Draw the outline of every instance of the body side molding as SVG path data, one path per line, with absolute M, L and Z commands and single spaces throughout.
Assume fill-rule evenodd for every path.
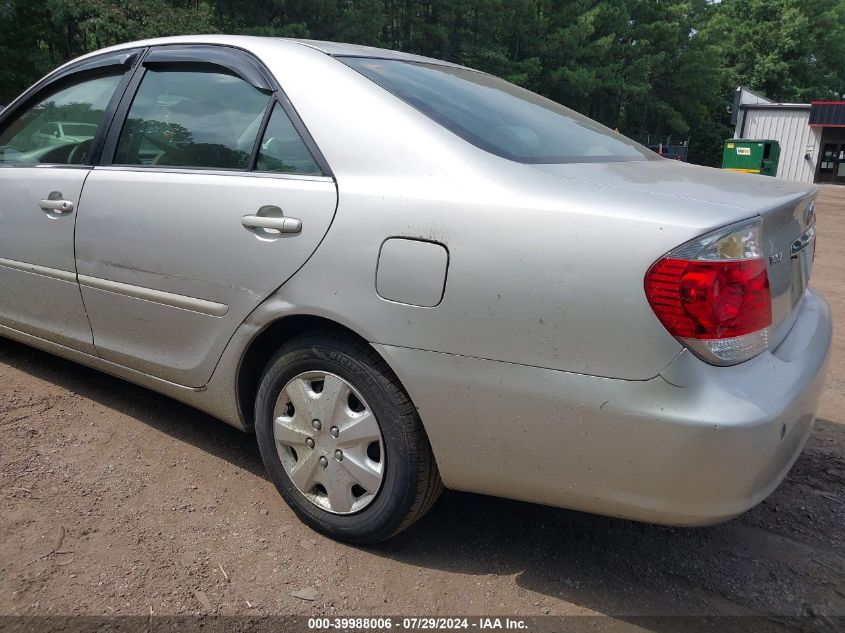
M 39 275 L 56 279 L 67 282 L 76 283 L 76 273 L 59 269 L 2 258 L 0 258 L 0 266 L 20 271 Z
M 83 275 L 78 275 L 78 279 L 81 286 L 92 288 L 182 309 L 215 317 L 225 316 L 229 309 L 228 305 L 197 298 L 167 292 Z

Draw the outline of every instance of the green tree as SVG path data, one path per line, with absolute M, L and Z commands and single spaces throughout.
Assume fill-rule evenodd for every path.
M 7 102 L 28 85 L 63 61 L 114 43 L 162 35 L 219 31 L 260 35 L 325 39 L 386 47 L 446 59 L 496 74 L 568 105 L 640 141 L 692 138 L 691 159 L 708 164 L 718 164 L 722 141 L 732 134 L 727 111 L 736 85 L 746 85 L 778 100 L 839 99 L 845 92 L 845 0 L 538 0 L 0 0 L 0 102 Z
M 742 84 L 759 91 L 776 100 L 787 101 L 802 101 L 825 98 L 842 98 L 845 88 L 845 0 L 731 0 L 722 3 L 703 27 L 712 37 L 721 40 L 724 53 L 724 71 L 734 85 Z
M 193 2 L 182 0 L 7 0 L 5 6 L 0 5 L 0 53 L 6 61 L 0 69 L 0 100 L 8 101 L 39 77 L 59 64 L 88 52 L 126 41 L 174 34 L 211 32 L 216 30 L 212 5 L 204 2 Z

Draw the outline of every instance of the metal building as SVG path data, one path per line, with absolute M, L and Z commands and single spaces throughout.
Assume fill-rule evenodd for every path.
M 776 177 L 806 182 L 845 184 L 845 102 L 777 103 L 744 87 L 738 87 L 735 94 L 731 121 L 735 126 L 735 139 L 770 139 L 779 142 L 781 153 Z

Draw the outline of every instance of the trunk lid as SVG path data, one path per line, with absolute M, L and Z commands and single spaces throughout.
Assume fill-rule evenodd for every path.
M 767 258 L 768 272 L 772 302 L 773 329 L 770 341 L 770 348 L 776 348 L 787 335 L 793 325 L 811 275 L 815 242 L 815 199 L 818 191 L 814 190 L 798 200 L 774 208 L 762 210 L 764 253 Z
M 714 229 L 725 222 L 725 207 L 734 208 L 736 221 L 759 215 L 763 223 L 764 254 L 766 258 L 772 298 L 772 325 L 770 348 L 774 348 L 786 337 L 794 322 L 811 273 L 815 239 L 806 239 L 815 222 L 814 203 L 818 190 L 816 186 L 773 178 L 690 165 L 669 160 L 609 163 L 545 164 L 532 165 L 537 169 L 558 178 L 617 189 L 625 189 L 655 195 L 655 202 L 664 207 L 666 201 L 674 198 L 680 215 L 683 210 L 683 199 L 713 204 Z

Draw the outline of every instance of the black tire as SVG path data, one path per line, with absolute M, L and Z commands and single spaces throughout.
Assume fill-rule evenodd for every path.
M 265 369 L 256 398 L 255 430 L 263 461 L 270 477 L 281 495 L 302 521 L 314 529 L 333 538 L 351 543 L 366 544 L 385 540 L 413 524 L 431 508 L 442 491 L 443 487 L 429 442 L 415 407 L 398 379 L 381 357 L 367 343 L 342 333 L 322 332 L 297 336 L 284 344 L 272 358 Z M 352 514 L 334 514 L 313 503 L 297 489 L 284 469 L 273 434 L 273 414 L 276 402 L 283 389 L 292 378 L 308 371 L 330 372 L 346 380 L 361 394 L 376 417 L 381 431 L 385 457 L 384 473 L 380 489 L 369 505 Z

